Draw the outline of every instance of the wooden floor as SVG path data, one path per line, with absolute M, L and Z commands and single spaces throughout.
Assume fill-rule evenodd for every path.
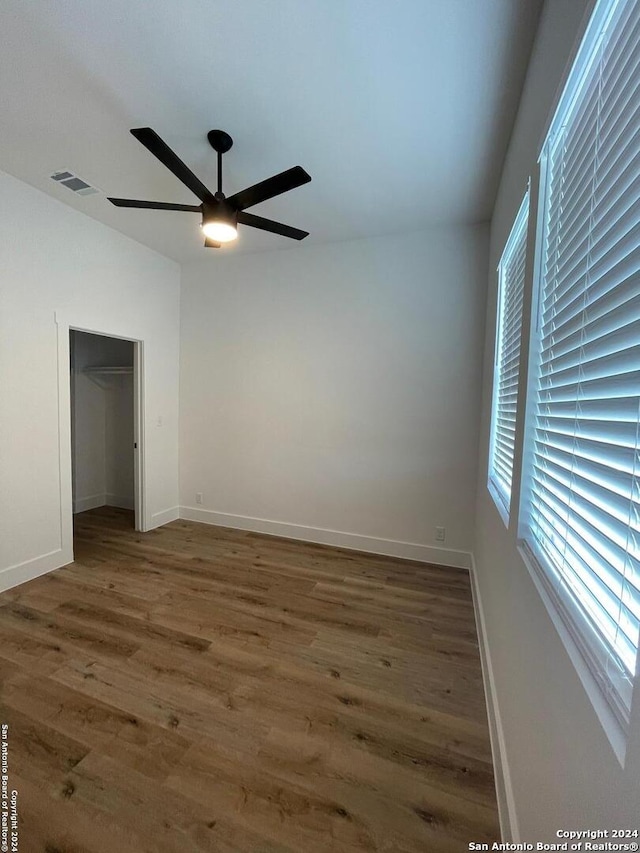
M 76 516 L 75 563 L 0 596 L 0 723 L 8 724 L 10 787 L 19 791 L 20 853 L 187 853 L 205 851 L 256 853 L 332 853 L 364 851 L 403 853 L 468 850 L 468 843 L 500 839 L 476 632 L 467 573 L 180 521 L 144 535 L 133 532 L 130 513 L 104 508 Z

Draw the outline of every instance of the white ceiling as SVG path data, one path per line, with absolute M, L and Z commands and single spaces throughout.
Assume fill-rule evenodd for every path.
M 536 27 L 541 0 L 26 0 L 2 0 L 0 7 L 0 168 L 181 263 L 220 254 L 203 248 L 197 214 L 115 209 L 104 195 L 187 203 L 199 203 L 128 131 L 131 127 L 152 126 L 204 182 L 215 189 L 216 158 L 205 137 L 210 128 L 222 128 L 234 137 L 234 146 L 224 159 L 224 190 L 228 195 L 294 165 L 303 165 L 313 182 L 250 210 L 312 232 L 306 242 L 325 242 L 418 229 L 432 223 L 481 221 L 488 218 Z M 253 251 L 296 246 L 288 239 L 242 227 L 237 243 L 220 251 Z M 105 193 L 81 198 L 50 180 L 50 174 L 68 168 Z

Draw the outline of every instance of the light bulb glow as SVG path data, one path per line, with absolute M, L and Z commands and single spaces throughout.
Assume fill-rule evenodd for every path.
M 237 238 L 237 229 L 232 225 L 226 222 L 218 220 L 212 220 L 202 224 L 202 230 L 206 237 L 214 241 L 222 243 L 230 242 Z

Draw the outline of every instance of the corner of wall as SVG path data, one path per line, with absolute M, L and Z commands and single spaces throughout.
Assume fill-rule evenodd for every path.
M 486 627 L 474 557 L 472 552 L 470 574 L 473 604 L 479 641 L 479 646 L 488 720 L 501 834 L 503 842 L 520 843 L 520 834 L 507 754 L 506 741 L 503 729 Z
M 380 555 L 457 568 L 469 569 L 471 565 L 471 555 L 465 551 L 429 546 L 416 543 L 373 537 L 346 532 L 313 527 L 214 511 L 197 507 L 180 506 L 179 511 L 179 518 L 217 526 L 249 531 L 296 540 Z

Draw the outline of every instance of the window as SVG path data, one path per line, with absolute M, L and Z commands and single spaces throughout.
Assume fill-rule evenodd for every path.
M 489 458 L 489 488 L 506 523 L 510 507 L 512 483 L 520 358 L 520 351 L 529 197 L 528 191 L 519 210 L 503 253 L 498 269 L 498 315 L 497 319 L 490 449 Z
M 637 657 L 640 611 L 640 142 L 640 2 L 635 0 L 599 0 L 542 151 L 541 227 L 533 333 L 534 344 L 528 405 L 522 514 L 524 542 L 544 585 L 624 729 L 628 719 Z

